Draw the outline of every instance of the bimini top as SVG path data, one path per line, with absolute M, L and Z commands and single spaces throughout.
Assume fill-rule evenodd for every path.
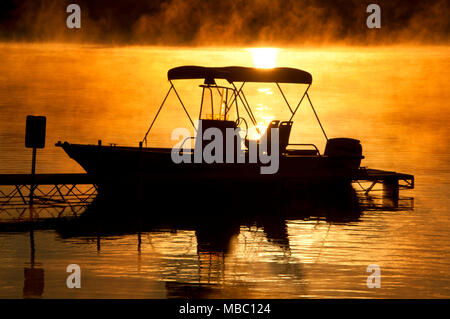
M 182 66 L 180 67 L 173 68 L 168 71 L 168 80 L 189 79 L 205 79 L 205 83 L 214 83 L 214 79 L 226 79 L 229 83 L 236 82 L 262 82 L 285 83 L 291 83 L 312 84 L 312 78 L 311 74 L 305 71 L 293 68 L 280 68 L 264 69 L 245 67 L 229 66 L 231 67 L 211 67 L 189 66 Z

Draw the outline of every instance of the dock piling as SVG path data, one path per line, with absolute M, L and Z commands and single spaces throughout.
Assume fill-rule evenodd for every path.
M 32 159 L 31 180 L 32 182 L 30 186 L 29 203 L 30 207 L 31 206 L 33 205 L 33 201 L 35 184 L 35 179 L 36 161 L 36 149 L 37 148 L 33 147 L 32 158 Z

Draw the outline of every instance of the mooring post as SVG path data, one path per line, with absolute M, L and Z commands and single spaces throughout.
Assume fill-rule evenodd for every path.
M 141 251 L 141 242 L 142 244 L 141 235 L 140 226 L 139 224 L 138 239 L 138 252 L 140 255 Z
M 31 268 L 34 268 L 35 260 L 35 247 L 34 232 L 32 228 L 30 231 L 30 256 L 31 254 L 30 260 Z
M 391 178 L 386 178 L 383 182 L 383 190 L 385 199 L 392 201 L 392 204 L 394 208 L 398 207 L 399 191 L 399 182 L 398 178 L 393 177 Z
M 138 187 L 137 192 L 138 196 L 138 200 L 141 201 L 142 197 L 142 174 L 138 174 L 137 179 L 138 177 Z M 141 172 L 142 166 L 142 150 L 143 144 L 141 140 L 139 143 L 139 147 L 138 166 L 138 172 Z
M 101 237 L 99 232 L 97 232 L 97 239 L 96 244 L 97 248 L 97 252 L 100 252 L 101 248 Z
M 36 159 L 36 153 L 37 151 L 35 147 L 33 147 L 32 158 L 32 167 L 31 171 L 32 179 L 32 185 L 31 183 L 30 188 L 29 203 L 31 207 L 33 205 L 33 201 L 35 184 L 35 177 Z

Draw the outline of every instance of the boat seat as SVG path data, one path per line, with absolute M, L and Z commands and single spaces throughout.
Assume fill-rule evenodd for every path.
M 281 154 L 285 153 L 286 149 L 286 148 L 289 144 L 289 140 L 292 126 L 293 122 L 291 121 L 282 121 L 279 125 L 279 142 L 280 154 Z
M 267 138 L 267 146 L 268 150 L 270 150 L 271 136 L 271 129 L 274 128 L 278 128 L 279 126 L 280 121 L 278 120 L 274 120 L 270 122 L 266 130 L 262 136 L 257 140 L 255 141 L 251 141 L 247 138 L 245 138 L 245 145 L 248 150 L 250 142 L 256 142 L 259 146 L 259 142 L 264 138 Z
M 267 136 L 268 150 L 270 150 L 271 136 L 271 128 L 279 128 L 279 154 L 292 155 L 315 156 L 320 154 L 317 148 L 314 144 L 290 144 L 289 141 L 291 131 L 293 123 L 292 121 L 285 121 L 273 120 L 268 126 L 263 136 L 259 140 L 255 141 L 251 141 L 246 138 L 245 141 L 245 146 L 249 149 L 249 142 L 255 142 L 259 145 L 260 140 Z M 311 146 L 315 149 L 287 149 L 288 146 Z
M 280 150 L 280 154 L 291 155 L 297 155 L 310 156 L 321 155 L 315 145 L 309 144 L 290 144 L 289 139 L 293 122 L 291 121 L 282 121 L 279 126 L 279 136 Z M 287 149 L 288 146 L 313 146 L 315 149 Z

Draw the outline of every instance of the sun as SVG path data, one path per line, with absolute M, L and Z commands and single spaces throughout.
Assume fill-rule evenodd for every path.
M 253 60 L 254 66 L 257 68 L 274 68 L 276 65 L 277 58 L 279 50 L 275 48 L 250 48 L 252 49 L 247 49 L 251 52 Z

